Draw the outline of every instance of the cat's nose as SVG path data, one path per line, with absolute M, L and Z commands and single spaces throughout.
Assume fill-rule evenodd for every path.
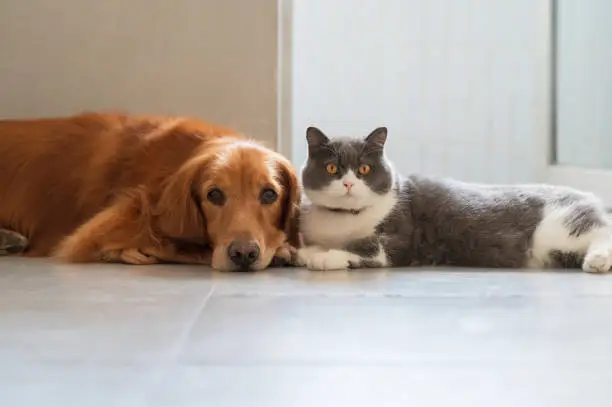
M 343 186 L 344 185 L 346 189 L 350 191 L 351 187 L 352 188 L 354 184 L 350 182 L 345 182 L 347 181 L 343 182 Z

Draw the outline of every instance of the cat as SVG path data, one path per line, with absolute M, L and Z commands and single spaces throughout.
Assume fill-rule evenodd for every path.
M 464 267 L 508 268 L 581 268 L 586 272 L 605 273 L 612 267 L 612 224 L 600 200 L 592 194 L 565 187 L 546 185 L 486 185 L 462 182 L 457 180 L 419 175 L 402 176 L 396 173 L 392 164 L 385 156 L 386 127 L 377 128 L 363 139 L 330 138 L 317 128 L 310 126 L 307 130 L 308 157 L 301 173 L 305 198 L 301 208 L 300 227 L 304 245 L 297 252 L 297 263 L 312 270 L 325 270 L 355 268 L 440 265 Z

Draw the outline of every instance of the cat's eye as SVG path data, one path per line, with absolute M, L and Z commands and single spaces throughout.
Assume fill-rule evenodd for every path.
M 367 175 L 371 170 L 371 166 L 367 164 L 361 164 L 358 170 L 361 175 Z
M 333 163 L 329 163 L 328 165 L 327 163 L 326 169 L 329 174 L 333 175 L 337 173 L 338 169 L 337 165 Z
M 222 206 L 225 202 L 226 199 L 224 193 L 218 188 L 212 188 L 207 194 L 207 200 L 213 204 L 218 206 Z

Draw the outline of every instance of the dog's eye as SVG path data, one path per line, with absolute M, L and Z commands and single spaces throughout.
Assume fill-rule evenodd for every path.
M 208 192 L 207 196 L 208 202 L 209 200 L 212 204 L 220 206 L 224 204 L 226 199 L 224 194 L 221 190 L 217 188 L 213 188 Z
M 260 198 L 260 202 L 263 204 L 271 204 L 275 202 L 277 200 L 278 196 L 277 192 L 272 189 L 268 188 L 266 188 L 262 190 Z

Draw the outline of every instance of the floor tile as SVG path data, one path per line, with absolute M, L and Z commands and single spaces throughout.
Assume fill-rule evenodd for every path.
M 608 385 L 612 379 L 612 371 L 608 368 L 545 367 L 528 369 L 518 366 L 427 364 L 415 364 L 408 366 L 365 367 L 361 366 L 253 367 L 185 367 L 174 370 L 168 377 L 149 397 L 149 405 L 156 407 L 192 406 L 245 407 L 334 407 L 338 406 L 367 407 L 373 406 L 396 407 L 416 406 L 421 407 L 491 407 L 574 407 L 578 406 L 607 407 L 612 396 L 612 388 Z
M 110 266 L 59 266 L 36 262 L 23 267 L 12 267 L 13 263 L 0 258 L 0 357 L 22 360 L 45 361 L 131 361 L 149 362 L 173 357 L 177 346 L 201 310 L 214 284 L 206 274 L 178 268 L 174 270 L 167 267 L 149 268 Z M 7 269 L 11 271 L 18 270 L 20 274 L 6 273 Z
M 189 363 L 239 363 L 256 364 L 279 363 L 412 363 L 416 361 L 496 361 L 500 362 L 545 363 L 551 360 L 578 360 L 612 363 L 612 327 L 609 323 L 612 298 L 603 297 L 581 298 L 552 297 L 543 299 L 534 296 L 516 297 L 402 297 L 261 297 L 249 298 L 213 296 L 192 331 L 179 360 Z
M 44 405 L 144 407 L 151 406 L 391 406 L 607 406 L 612 398 L 612 324 L 612 276 L 594 276 L 579 272 L 528 272 L 504 270 L 409 269 L 314 273 L 299 269 L 273 269 L 260 273 L 215 273 L 200 267 L 163 266 L 139 267 L 112 265 L 65 266 L 42 260 L 0 258 L 0 405 L 15 407 Z
M 283 270 L 273 269 L 253 275 L 245 274 L 230 274 L 218 279 L 215 291 L 217 295 L 244 297 L 271 296 L 379 296 L 389 297 L 398 296 L 423 297 L 507 296 L 516 297 L 532 296 L 543 297 L 612 296 L 612 278 L 588 274 L 581 271 L 535 271 L 511 270 L 410 268 L 412 269 L 376 269 L 353 271 L 338 271 L 312 272 L 302 269 Z
M 150 368 L 118 366 L 98 366 L 54 364 L 16 364 L 9 367 L 3 364 L 0 367 L 0 405 L 10 407 L 36 407 L 40 406 L 65 407 L 138 407 L 145 406 L 145 396 L 150 387 L 153 376 L 156 372 Z

